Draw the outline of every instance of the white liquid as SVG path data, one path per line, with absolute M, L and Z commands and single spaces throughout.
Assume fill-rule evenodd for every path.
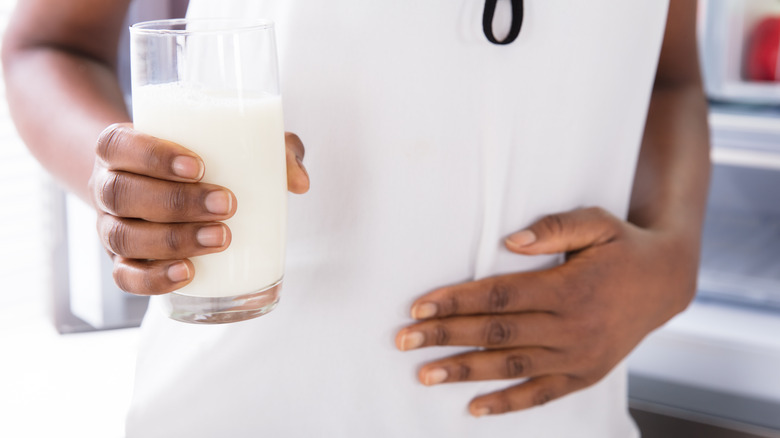
M 282 279 L 285 242 L 286 208 L 287 191 L 285 149 L 281 98 L 277 96 L 258 95 L 239 99 L 225 94 L 208 93 L 178 84 L 144 86 L 133 90 L 133 111 L 135 128 L 145 133 L 178 143 L 198 154 L 205 162 L 205 174 L 202 181 L 223 186 L 233 191 L 237 199 L 237 210 L 234 216 L 225 222 L 232 232 L 232 242 L 224 252 L 190 258 L 196 270 L 193 281 L 176 292 L 183 295 L 207 297 L 224 297 L 252 293 L 266 288 Z

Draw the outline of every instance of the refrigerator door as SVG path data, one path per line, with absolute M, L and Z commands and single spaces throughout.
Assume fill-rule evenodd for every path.
M 751 432 L 761 436 L 780 436 L 780 297 L 780 113 L 773 109 L 712 105 L 710 115 L 713 168 L 710 197 L 705 225 L 697 298 L 686 311 L 646 338 L 629 358 L 631 402 L 635 408 Z

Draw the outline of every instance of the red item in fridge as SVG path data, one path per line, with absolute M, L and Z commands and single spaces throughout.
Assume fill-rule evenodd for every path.
M 749 39 L 745 61 L 745 73 L 746 79 L 754 81 L 780 81 L 780 67 L 778 64 L 780 61 L 780 16 L 773 16 L 762 19 L 754 29 Z

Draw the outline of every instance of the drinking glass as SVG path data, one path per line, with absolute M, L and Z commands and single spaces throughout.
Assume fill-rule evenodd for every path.
M 271 311 L 277 304 L 282 283 L 284 265 L 287 189 L 284 132 L 273 22 L 263 20 L 220 19 L 176 19 L 145 22 L 131 26 L 132 107 L 135 130 L 178 143 L 198 154 L 206 165 L 202 182 L 224 186 L 236 194 L 237 213 L 225 222 L 232 232 L 232 242 L 224 252 L 190 258 L 196 270 L 191 284 L 163 296 L 169 316 L 177 320 L 195 323 L 224 323 L 250 319 Z

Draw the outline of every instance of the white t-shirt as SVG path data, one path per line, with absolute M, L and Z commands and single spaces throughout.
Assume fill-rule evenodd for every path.
M 393 346 L 396 331 L 412 322 L 408 310 L 414 299 L 435 288 L 491 275 L 549 267 L 561 261 L 557 256 L 524 257 L 506 251 L 502 239 L 545 214 L 596 204 L 625 217 L 669 2 L 657 0 L 526 0 L 523 30 L 516 41 L 503 47 L 489 43 L 482 32 L 483 0 L 191 0 L 189 16 L 245 16 L 269 18 L 276 22 L 286 129 L 298 133 L 306 145 L 305 163 L 312 179 L 310 193 L 290 198 L 287 268 L 281 302 L 272 313 L 248 322 L 216 326 L 188 325 L 165 318 L 154 300 L 144 323 L 134 395 L 127 426 L 128 438 L 183 437 L 632 437 L 638 435 L 626 409 L 626 370 L 622 364 L 597 385 L 528 411 L 474 419 L 467 412 L 467 403 L 475 396 L 519 383 L 514 381 L 471 382 L 424 387 L 415 376 L 420 365 L 467 349 L 437 347 L 402 353 Z M 498 2 L 496 28 L 509 23 L 508 2 Z

